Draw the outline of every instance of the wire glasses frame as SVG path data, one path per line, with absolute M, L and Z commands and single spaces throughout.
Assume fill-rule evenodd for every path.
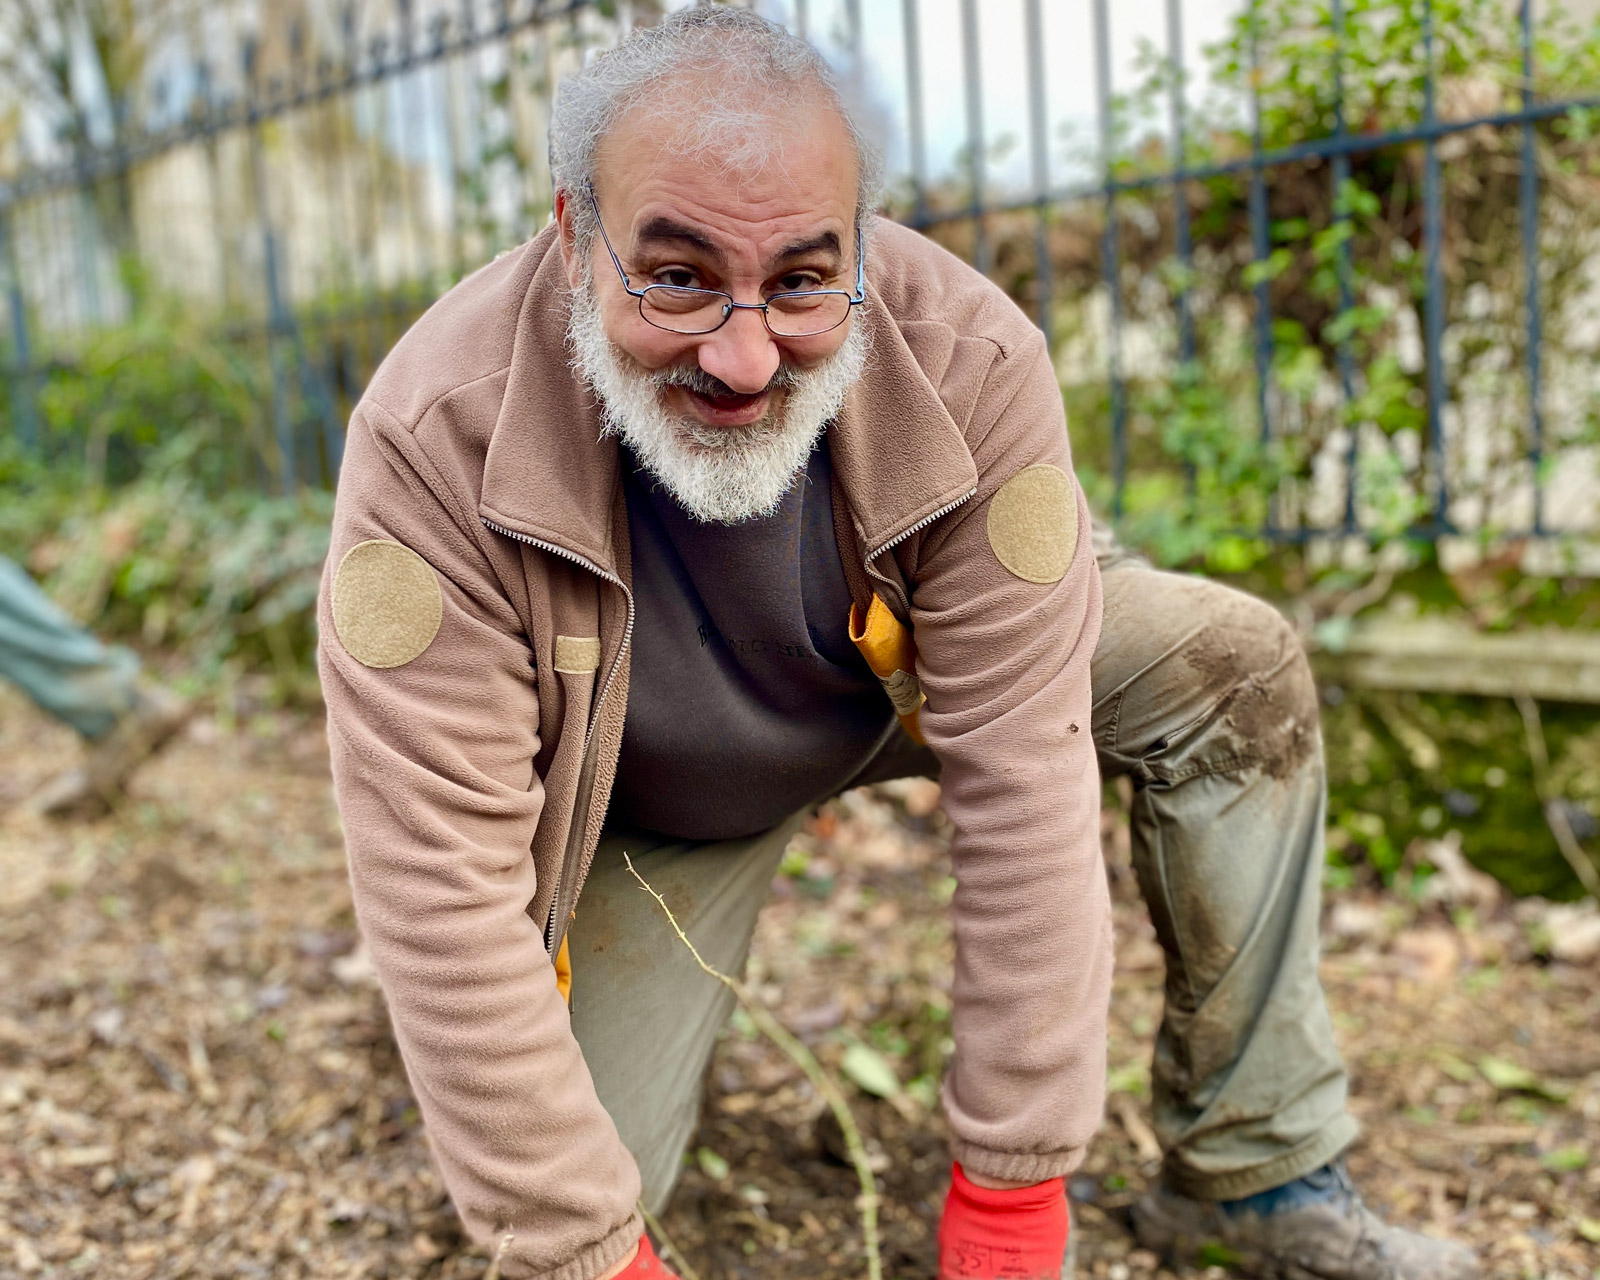
M 864 238 L 859 223 L 856 229 L 857 267 L 854 293 L 842 289 L 777 292 L 760 303 L 737 302 L 728 292 L 659 284 L 634 288 L 605 230 L 591 185 L 585 189 L 603 241 L 626 292 L 639 300 L 640 317 L 658 329 L 685 335 L 705 335 L 722 327 L 737 309 L 759 310 L 768 329 L 775 336 L 793 338 L 817 336 L 842 326 L 854 307 L 865 303 Z

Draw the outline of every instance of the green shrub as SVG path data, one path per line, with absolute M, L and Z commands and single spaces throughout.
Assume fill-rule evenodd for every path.
M 320 571 L 328 546 L 332 494 L 308 489 L 295 498 L 266 497 L 253 487 L 216 492 L 204 482 L 209 434 L 198 429 L 174 436 L 149 453 L 139 477 L 117 489 L 85 489 L 69 468 L 46 474 L 38 464 L 0 464 L 0 486 L 5 514 L 0 523 L 0 551 L 27 564 L 57 601 L 103 636 L 173 653 L 196 681 L 204 685 L 250 670 L 270 674 L 273 694 L 281 700 L 314 698 L 314 606 Z

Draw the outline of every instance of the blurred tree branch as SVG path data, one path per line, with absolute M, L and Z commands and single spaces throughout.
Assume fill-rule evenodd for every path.
M 135 122 L 134 106 L 155 48 L 178 30 L 178 20 L 195 5 L 193 0 L 12 0 L 0 9 L 0 95 L 23 113 L 37 113 L 54 138 L 79 154 L 91 148 L 118 145 Z

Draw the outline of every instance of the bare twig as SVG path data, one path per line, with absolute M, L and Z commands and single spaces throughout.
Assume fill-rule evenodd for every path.
M 830 1108 L 840 1126 L 850 1160 L 862 1189 L 857 1202 L 863 1231 L 863 1250 L 868 1266 L 869 1280 L 882 1280 L 882 1268 L 878 1236 L 879 1196 L 869 1157 L 858 1126 L 844 1094 L 810 1050 L 781 1024 L 741 981 L 727 975 L 705 961 L 678 922 L 662 895 L 645 880 L 625 853 L 626 865 L 641 887 L 657 901 L 678 938 L 685 945 L 701 970 L 729 989 L 758 1029 L 800 1069 Z
M 654 1215 L 640 1203 L 637 1207 L 649 1230 L 659 1241 L 662 1247 L 662 1260 L 670 1263 L 680 1276 L 680 1280 L 700 1280 L 697 1274 L 678 1245 L 674 1242 Z
M 496 1250 L 484 1275 L 483 1280 L 500 1280 L 501 1262 L 515 1238 L 514 1233 L 507 1231 L 501 1237 Z
M 1378 570 L 1367 583 L 1352 590 L 1338 601 L 1330 616 L 1354 618 L 1361 610 L 1382 600 L 1393 585 L 1395 574 L 1393 569 L 1386 568 Z
M 1130 1094 L 1118 1092 L 1111 1095 L 1110 1108 L 1131 1140 L 1141 1161 L 1149 1163 L 1162 1159 L 1162 1148 L 1153 1130 L 1141 1114 L 1137 1101 Z
M 1523 720 L 1529 755 L 1533 765 L 1535 791 L 1541 803 L 1550 829 L 1562 854 L 1590 896 L 1600 901 L 1600 872 L 1585 852 L 1572 829 L 1561 800 L 1549 783 L 1549 753 L 1537 704 L 1527 693 L 1518 693 L 1515 699 Z

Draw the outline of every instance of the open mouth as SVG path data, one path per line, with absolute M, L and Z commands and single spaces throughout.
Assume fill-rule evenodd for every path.
M 725 426 L 744 426 L 757 421 L 766 414 L 770 393 L 768 389 L 752 394 L 733 393 L 709 394 L 684 388 L 684 392 L 691 403 L 697 417 L 710 425 Z

